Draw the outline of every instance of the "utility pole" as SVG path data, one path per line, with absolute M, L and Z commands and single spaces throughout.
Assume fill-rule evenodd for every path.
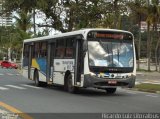
M 138 67 L 137 67 L 139 71 L 140 67 L 140 63 L 141 51 L 141 16 L 139 16 L 139 22 L 140 20 L 139 27 L 139 36 L 138 40 L 139 38 L 138 43 Z
M 35 20 L 35 16 L 36 12 L 35 14 L 35 8 L 33 8 L 33 19 L 34 31 L 34 36 L 36 36 L 36 27 Z
M 8 61 L 11 62 L 11 48 L 9 46 L 8 51 Z
M 150 71 L 150 63 L 151 51 L 151 47 L 150 49 L 151 43 L 150 45 L 151 41 L 150 43 L 151 40 L 150 35 L 150 21 L 148 21 L 147 24 L 147 57 L 148 61 L 147 59 L 148 67 L 148 71 Z M 150 0 L 147 0 L 147 6 L 149 10 L 149 8 Z
M 1 9 L 2 7 L 1 12 L 1 24 L 3 28 L 3 0 L 1 0 Z

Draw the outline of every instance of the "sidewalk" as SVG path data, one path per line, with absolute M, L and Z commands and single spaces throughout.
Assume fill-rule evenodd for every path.
M 0 105 L 0 119 L 23 119 L 19 117 L 18 114 L 10 113 L 12 112 L 8 111 L 2 107 Z
M 151 84 L 160 84 L 160 73 L 155 71 L 156 68 L 154 63 L 149 64 L 151 65 L 150 68 L 151 72 L 147 72 L 148 67 L 147 64 L 147 60 L 145 59 L 141 59 L 140 68 L 141 70 L 145 70 L 143 71 L 137 71 L 136 76 L 136 84 L 146 83 Z
M 145 83 L 156 84 L 160 84 L 160 73 L 156 72 L 142 72 L 138 71 L 137 74 L 136 80 L 136 84 Z

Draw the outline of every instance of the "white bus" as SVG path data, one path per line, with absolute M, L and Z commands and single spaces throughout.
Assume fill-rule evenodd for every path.
M 62 85 L 69 92 L 76 92 L 80 88 L 86 88 L 91 87 L 106 90 L 107 93 L 115 93 L 117 87 L 127 87 L 131 88 L 135 86 L 136 72 L 136 60 L 134 40 L 132 33 L 125 31 L 121 30 L 105 29 L 84 29 L 80 30 L 66 33 L 57 34 L 59 35 L 41 37 L 37 38 L 28 39 L 24 40 L 23 49 L 22 65 L 23 75 L 29 79 L 35 81 L 35 86 L 42 86 L 47 84 L 51 84 Z

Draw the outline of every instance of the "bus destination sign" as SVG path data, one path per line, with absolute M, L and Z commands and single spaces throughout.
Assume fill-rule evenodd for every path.
M 116 39 L 123 39 L 123 34 L 118 34 L 104 33 L 97 33 L 96 36 L 96 38 L 103 38 Z
M 102 32 L 92 31 L 88 33 L 88 38 L 100 38 L 104 39 L 102 38 L 107 39 L 111 39 L 126 40 L 131 40 L 132 39 L 132 35 L 130 33 L 126 33 L 112 32 Z

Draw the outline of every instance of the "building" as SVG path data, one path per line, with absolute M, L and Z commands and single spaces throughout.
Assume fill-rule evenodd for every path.
M 141 21 L 141 32 L 147 31 L 147 22 L 145 21 Z M 160 24 L 157 24 L 157 31 L 160 31 Z M 153 24 L 150 25 L 150 30 L 153 29 Z
M 3 6 L 4 0 L 0 0 L 0 26 L 11 26 L 13 21 L 12 20 L 11 14 L 9 13 L 5 13 L 4 11 L 4 7 Z

